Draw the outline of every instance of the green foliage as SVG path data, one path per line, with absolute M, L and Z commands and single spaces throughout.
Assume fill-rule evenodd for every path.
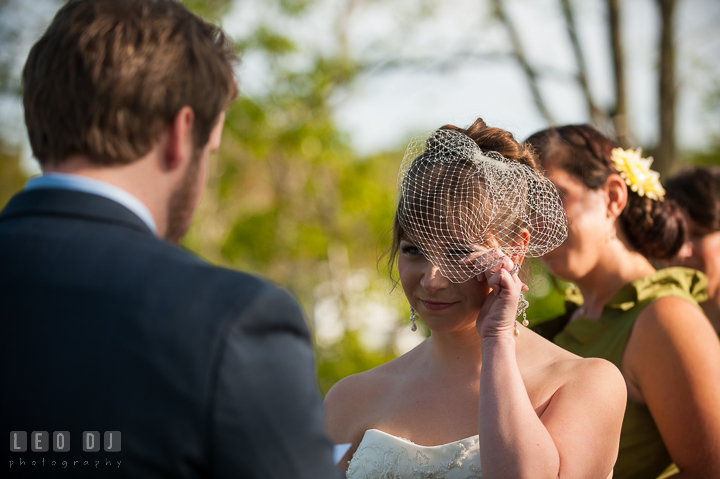
M 253 34 L 243 41 L 236 42 L 236 47 L 240 53 L 255 49 L 264 51 L 272 55 L 280 56 L 289 54 L 296 51 L 296 45 L 288 38 L 273 31 L 265 25 L 259 25 Z
M 232 5 L 233 0 L 182 0 L 182 3 L 189 9 L 207 20 L 215 23 L 225 14 L 227 13 Z
M 692 152 L 686 155 L 685 159 L 691 164 L 701 166 L 720 165 L 720 137 L 719 137 L 709 150 Z
M 395 358 L 395 354 L 384 352 L 370 351 L 360 343 L 357 331 L 348 331 L 339 342 L 328 347 L 318 348 L 318 381 L 321 392 L 324 396 L 335 383 L 347 376 L 371 369 L 387 362 Z
M 13 148 L 5 144 L 0 139 L 0 210 L 3 208 L 12 196 L 22 189 L 24 184 L 27 179 L 21 170 L 20 165 L 20 152 L 19 148 Z
M 292 16 L 296 16 L 301 14 L 305 12 L 307 8 L 313 3 L 309 0 L 278 0 L 281 10 L 286 14 Z
M 537 260 L 533 259 L 526 262 L 524 268 L 529 274 L 529 279 L 524 279 L 530 289 L 525 294 L 530 304 L 526 312 L 528 320 L 534 325 L 553 319 L 565 312 L 565 292 L 570 284 L 553 277 L 543 265 Z

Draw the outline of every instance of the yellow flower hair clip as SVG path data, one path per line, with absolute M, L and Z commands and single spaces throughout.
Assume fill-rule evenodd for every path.
M 659 180 L 659 173 L 650 169 L 653 159 L 652 157 L 646 158 L 642 158 L 642 148 L 625 150 L 621 148 L 614 148 L 611 153 L 611 158 L 616 169 L 629 187 L 640 196 L 646 196 L 651 199 L 657 201 L 664 201 L 665 191 Z

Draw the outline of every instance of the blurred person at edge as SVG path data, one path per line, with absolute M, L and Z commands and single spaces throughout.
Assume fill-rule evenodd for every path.
M 702 271 L 707 276 L 707 299 L 700 304 L 716 330 L 720 335 L 720 167 L 714 165 L 708 167 L 689 167 L 682 170 L 676 175 L 668 180 L 666 184 L 667 195 L 679 204 L 688 224 L 688 239 L 677 254 L 671 261 L 674 265 L 684 266 Z
M 205 184 L 208 156 L 219 147 L 226 109 L 238 94 L 233 72 L 237 58 L 231 42 L 219 28 L 206 22 L 174 0 L 70 0 L 59 10 L 45 33 L 32 48 L 23 71 L 23 100 L 30 143 L 44 174 L 29 181 L 0 214 L 0 422 L 3 432 L 26 431 L 27 453 L 8 451 L 4 477 L 68 477 L 191 478 L 322 478 L 339 476 L 332 462 L 332 448 L 323 431 L 322 406 L 315 380 L 313 353 L 302 311 L 286 292 L 259 278 L 212 266 L 179 248 Z M 95 454 L 82 451 L 83 431 L 120 432 L 120 451 Z M 44 447 L 54 431 L 69 431 L 69 452 L 31 452 L 35 440 L 30 431 L 47 431 Z
M 677 478 L 720 478 L 720 342 L 698 304 L 705 296 L 707 283 L 703 274 L 691 269 L 676 267 L 656 270 L 648 259 L 666 259 L 674 257 L 684 243 L 686 224 L 676 203 L 666 198 L 657 173 L 649 169 L 649 159 L 642 159 L 639 151 L 618 149 L 615 143 L 587 125 L 571 125 L 540 131 L 529 138 L 549 179 L 558 187 L 569 222 L 569 234 L 564 244 L 541 259 L 553 275 L 577 285 L 568 291 L 567 314 L 535 328 L 537 332 L 579 356 L 606 358 L 621 369 L 628 391 L 628 402 L 622 428 L 619 453 L 615 468 L 615 479 L 665 477 L 675 474 Z

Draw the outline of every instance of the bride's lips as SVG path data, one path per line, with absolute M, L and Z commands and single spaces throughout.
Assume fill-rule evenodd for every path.
M 421 300 L 422 305 L 427 309 L 431 311 L 439 311 L 444 310 L 452 306 L 457 303 L 437 302 L 432 302 Z

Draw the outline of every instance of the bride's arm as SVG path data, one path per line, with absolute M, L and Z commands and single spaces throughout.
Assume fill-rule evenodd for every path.
M 487 278 L 493 291 L 484 305 L 477 324 L 482 340 L 482 367 L 480 381 L 479 420 L 480 448 L 483 477 L 490 479 L 503 477 L 522 478 L 607 478 L 616 458 L 620 424 L 625 403 L 624 383 L 617 369 L 602 360 L 577 360 L 583 365 L 568 373 L 568 381 L 553 394 L 541 418 L 533 408 L 518 367 L 514 331 L 517 302 L 523 282 L 508 272 L 514 265 L 509 259 L 500 269 Z M 578 369 L 582 369 L 582 377 L 577 377 Z
M 482 340 L 482 366 L 480 380 L 479 419 L 479 443 L 483 477 L 490 479 L 505 477 L 521 478 L 525 477 L 544 478 L 557 477 L 560 464 L 559 455 L 551 436 L 534 411 L 518 368 L 515 349 L 516 343 L 514 336 L 515 314 L 522 282 L 515 276 L 510 276 L 508 269 L 513 267 L 504 264 L 487 279 L 493 291 L 486 300 L 477 324 Z

